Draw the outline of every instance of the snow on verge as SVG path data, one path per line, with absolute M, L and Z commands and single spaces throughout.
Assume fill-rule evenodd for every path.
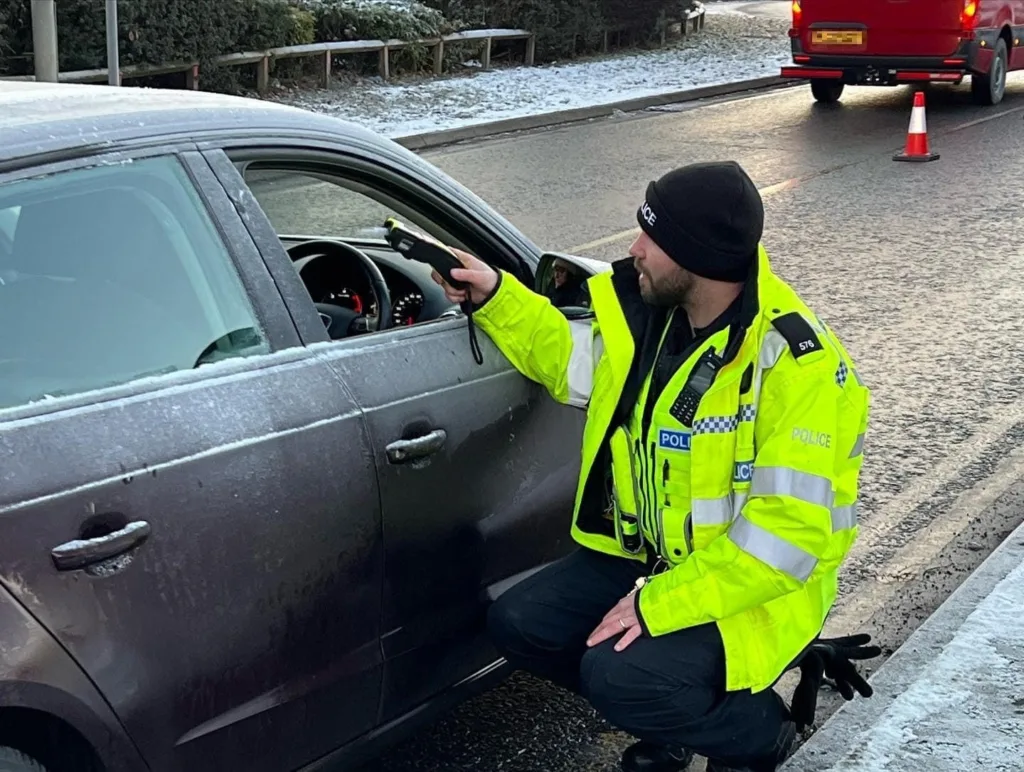
M 465 76 L 419 79 L 407 84 L 387 84 L 375 78 L 359 85 L 282 94 L 273 99 L 350 120 L 390 137 L 394 137 L 582 107 L 778 74 L 780 67 L 790 62 L 786 21 L 733 14 L 710 18 L 704 32 L 666 48 L 542 66 L 501 69 Z

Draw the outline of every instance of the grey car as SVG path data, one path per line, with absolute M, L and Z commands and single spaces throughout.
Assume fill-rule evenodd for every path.
M 553 260 L 469 191 L 396 143 L 339 120 L 269 103 L 189 92 L 5 83 L 0 84 L 0 455 L 0 757 L 7 769 L 57 772 L 348 769 L 379 752 L 380 747 L 506 673 L 482 627 L 488 602 L 510 585 L 570 550 L 569 526 L 583 417 L 519 375 L 481 333 L 482 365 L 472 356 L 467 315 L 448 303 L 426 267 L 389 250 L 380 230 L 388 216 L 471 251 L 540 288 Z

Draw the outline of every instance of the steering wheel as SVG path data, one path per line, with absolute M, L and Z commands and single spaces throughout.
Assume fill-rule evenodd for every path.
M 355 247 L 343 242 L 317 239 L 304 242 L 292 246 L 287 251 L 297 269 L 301 270 L 300 261 L 317 256 L 328 256 L 346 260 L 356 259 L 368 281 L 378 309 L 378 331 L 390 328 L 393 322 L 391 312 L 392 306 L 390 292 L 383 275 L 378 266 L 363 252 Z M 371 331 L 367 317 L 340 305 L 324 303 L 314 303 L 318 312 L 329 319 L 330 323 L 326 324 L 328 333 L 332 340 Z

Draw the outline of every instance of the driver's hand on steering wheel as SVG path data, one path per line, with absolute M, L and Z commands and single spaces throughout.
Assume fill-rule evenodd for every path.
M 436 271 L 432 271 L 432 279 L 443 288 L 447 297 L 450 302 L 460 304 L 465 301 L 468 294 L 473 304 L 479 304 L 487 300 L 494 291 L 499 279 L 499 274 L 494 268 L 478 258 L 461 250 L 449 247 L 466 268 L 451 270 L 452 278 L 468 284 L 470 290 L 456 289 L 447 284 Z

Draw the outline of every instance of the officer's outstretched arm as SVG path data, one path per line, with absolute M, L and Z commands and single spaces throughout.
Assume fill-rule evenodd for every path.
M 851 453 L 856 439 L 845 424 L 840 433 L 840 411 L 849 404 L 831 372 L 814 365 L 767 373 L 755 426 L 758 450 L 748 499 L 727 533 L 690 555 L 685 562 L 650 580 L 637 595 L 637 607 L 645 632 L 655 636 L 729 617 L 776 599 L 837 568 L 853 540 L 855 528 L 834 530 L 835 490 L 849 489 L 845 464 L 836 460 Z M 849 449 L 835 446 L 841 434 Z
M 586 408 L 591 394 L 595 364 L 601 353 L 601 341 L 596 322 L 591 319 L 570 322 L 547 298 L 530 290 L 509 273 L 502 272 L 500 283 L 493 297 L 473 313 L 480 328 L 489 336 L 517 370 L 527 377 L 545 387 L 558 402 Z

